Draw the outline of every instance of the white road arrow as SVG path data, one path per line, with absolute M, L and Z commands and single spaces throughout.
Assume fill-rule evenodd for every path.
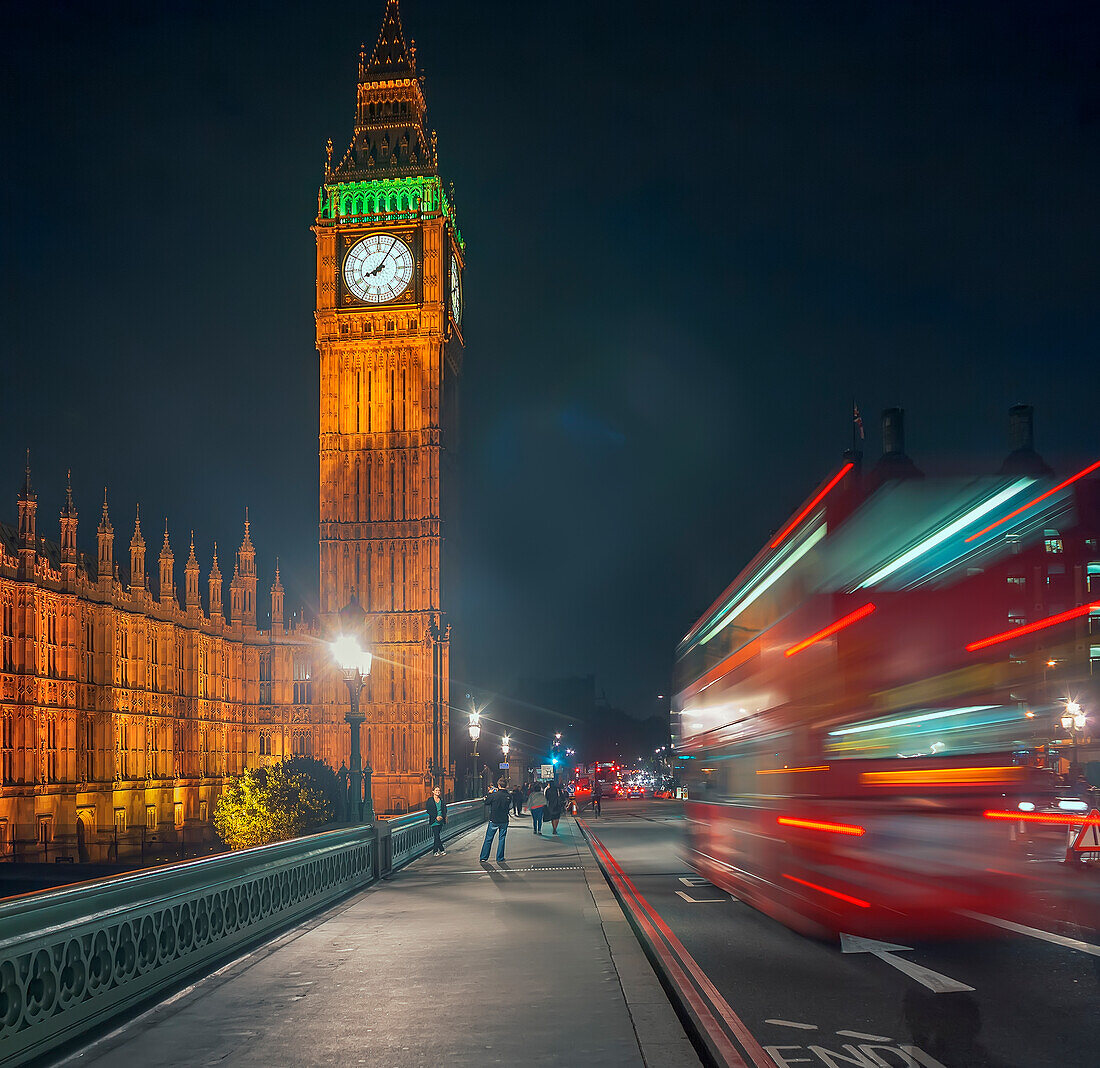
M 975 988 L 903 958 L 893 956 L 894 952 L 911 952 L 913 948 L 847 934 L 840 933 L 842 953 L 869 953 L 886 962 L 936 993 L 971 991 Z

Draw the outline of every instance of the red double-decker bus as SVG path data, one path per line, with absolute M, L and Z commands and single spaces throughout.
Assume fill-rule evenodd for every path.
M 1013 833 L 1044 819 L 1062 835 L 1082 802 L 1058 802 L 1070 747 L 1051 742 L 1069 700 L 1095 709 L 1094 673 L 1100 665 L 1100 608 L 1097 463 L 1069 477 L 1054 476 L 1033 453 L 995 477 L 928 479 L 902 464 L 863 475 L 854 461 L 826 480 L 686 635 L 678 649 L 672 728 L 681 774 L 688 787 L 688 844 L 691 863 L 711 881 L 799 930 L 816 933 L 946 933 L 967 927 L 967 913 L 1009 904 L 1022 885 L 1023 860 Z

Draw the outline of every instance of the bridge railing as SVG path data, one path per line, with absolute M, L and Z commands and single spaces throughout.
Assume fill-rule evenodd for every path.
M 0 902 L 0 1063 L 13 1066 L 35 1062 L 48 1051 L 170 986 L 206 969 L 212 962 L 373 880 L 378 864 L 375 829 L 368 825 L 325 832 L 291 841 L 27 895 Z
M 395 870 L 429 851 L 433 842 L 433 833 L 425 812 L 419 812 L 388 821 L 384 824 L 391 837 L 390 867 Z M 442 836 L 445 841 L 484 821 L 486 817 L 486 808 L 482 798 L 447 804 L 447 822 Z

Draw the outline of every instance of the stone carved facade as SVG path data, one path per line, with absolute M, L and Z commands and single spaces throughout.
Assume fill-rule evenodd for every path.
M 59 544 L 37 536 L 37 500 L 28 473 L 19 497 L 19 527 L 0 526 L 0 854 L 47 860 L 57 856 L 97 861 L 136 851 L 154 837 L 158 845 L 209 836 L 209 818 L 226 777 L 294 753 L 338 756 L 347 729 L 314 713 L 311 690 L 316 638 L 303 628 L 286 628 L 278 568 L 270 592 L 271 626 L 258 630 L 256 557 L 248 519 L 229 588 L 229 619 L 222 611 L 222 579 L 215 550 L 205 611 L 200 598 L 200 571 L 192 539 L 180 602 L 169 532 L 163 534 L 155 596 L 146 572 L 146 548 L 139 517 L 135 521 L 126 573 L 115 561 L 113 529 L 106 500 L 99 519 L 95 557 L 78 550 L 76 508 L 70 491 L 61 515 Z

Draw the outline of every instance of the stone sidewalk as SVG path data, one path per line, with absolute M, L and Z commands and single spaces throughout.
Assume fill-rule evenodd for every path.
M 483 826 L 452 841 L 447 857 L 424 857 L 386 880 L 315 916 L 58 1061 L 58 1065 L 249 1066 L 366 1065 L 370 1066 L 603 1065 L 699 1066 L 699 1060 L 573 819 L 562 820 L 558 836 L 535 837 L 526 817 L 510 826 L 505 864 L 478 863 Z

